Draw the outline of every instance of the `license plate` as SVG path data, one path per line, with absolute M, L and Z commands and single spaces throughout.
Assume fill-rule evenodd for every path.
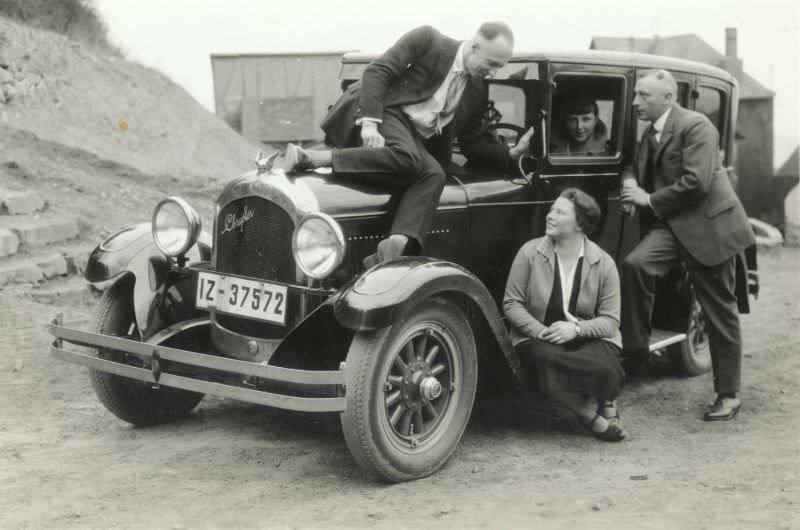
M 287 287 L 267 282 L 262 282 L 204 272 L 199 272 L 197 282 L 196 307 L 212 310 L 285 325 L 287 294 Z

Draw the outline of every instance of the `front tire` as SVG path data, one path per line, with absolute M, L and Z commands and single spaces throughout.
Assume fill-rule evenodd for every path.
M 89 374 L 92 385 L 99 400 L 109 411 L 122 420 L 137 426 L 153 425 L 177 420 L 189 414 L 204 396 L 202 394 L 166 387 L 154 387 L 149 383 L 104 372 L 90 369 Z M 104 292 L 98 305 L 95 326 L 97 333 L 141 341 L 136 324 L 132 300 L 132 287 L 130 281 L 122 280 Z M 98 357 L 139 367 L 145 367 L 140 358 L 117 350 L 98 349 Z
M 349 350 L 346 363 L 346 409 L 340 416 L 346 442 L 356 461 L 365 469 L 390 481 L 398 482 L 417 479 L 431 474 L 443 466 L 457 446 L 470 417 L 477 384 L 477 357 L 475 343 L 469 323 L 460 307 L 447 300 L 435 298 L 423 301 L 400 320 L 387 328 L 357 333 Z

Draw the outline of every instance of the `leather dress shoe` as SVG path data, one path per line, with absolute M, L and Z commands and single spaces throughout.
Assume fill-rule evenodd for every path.
M 741 400 L 735 397 L 718 397 L 709 410 L 705 412 L 703 417 L 704 421 L 728 421 L 734 419 L 738 412 L 741 406 Z
M 364 266 L 368 269 L 376 265 L 403 255 L 407 246 L 408 238 L 400 235 L 391 235 L 391 236 L 379 242 L 376 253 L 370 255 L 363 259 Z
M 284 172 L 288 174 L 300 171 L 309 170 L 314 168 L 313 161 L 306 151 L 296 144 L 289 143 L 286 149 L 283 162 L 284 168 Z

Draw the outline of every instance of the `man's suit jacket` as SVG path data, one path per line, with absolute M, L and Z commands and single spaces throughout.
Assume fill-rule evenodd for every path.
M 421 26 L 404 35 L 379 58 L 366 67 L 361 81 L 350 85 L 322 121 L 321 126 L 326 134 L 326 143 L 335 147 L 353 147 L 358 145 L 359 135 L 356 119 L 366 117 L 382 119 L 385 108 L 419 103 L 428 99 L 434 94 L 444 80 L 452 65 L 461 42 L 445 36 L 430 26 Z M 461 149 L 470 160 L 497 167 L 505 167 L 509 162 L 508 148 L 504 145 L 482 141 L 482 116 L 487 104 L 486 89 L 481 79 L 471 78 L 466 85 L 453 119 L 436 140 L 432 153 L 444 167 L 449 162 L 451 145 L 454 137 L 458 136 Z
M 646 130 L 636 155 L 635 165 L 623 171 L 622 179 L 635 178 L 643 188 L 647 178 L 652 179 L 653 190 L 650 196 L 650 202 L 656 214 L 667 222 L 681 244 L 697 261 L 707 266 L 715 266 L 733 257 L 756 242 L 745 211 L 719 161 L 717 129 L 703 114 L 674 105 L 665 123 L 653 160 L 651 175 L 645 175 L 650 148 Z

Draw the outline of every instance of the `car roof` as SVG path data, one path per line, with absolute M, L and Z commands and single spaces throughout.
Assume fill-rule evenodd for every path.
M 515 52 L 510 62 L 523 62 L 546 61 L 566 63 L 587 64 L 610 66 L 625 66 L 658 69 L 711 76 L 728 82 L 732 84 L 736 84 L 735 78 L 725 70 L 703 63 L 670 57 L 642 53 L 598 50 L 584 50 L 543 49 L 532 51 L 523 50 Z M 381 54 L 364 52 L 351 52 L 343 55 L 342 60 L 343 66 L 348 65 L 352 68 L 342 68 L 342 75 L 343 79 L 359 79 L 363 70 L 357 65 L 365 65 L 378 58 Z

